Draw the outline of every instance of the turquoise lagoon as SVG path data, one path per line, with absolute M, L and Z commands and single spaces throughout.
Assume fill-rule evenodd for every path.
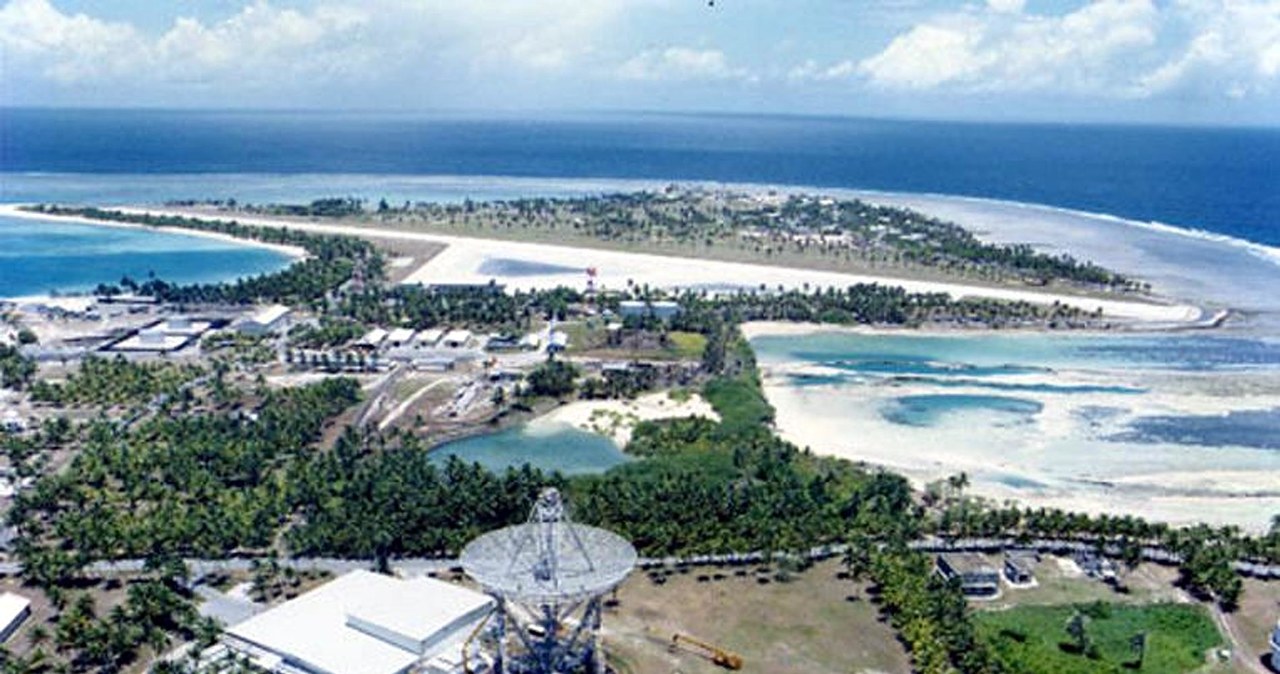
M 138 228 L 103 226 L 0 216 L 0 297 L 16 297 L 39 294 L 88 292 L 101 283 L 117 283 L 126 275 L 140 282 L 152 277 L 179 284 L 216 282 L 276 271 L 288 265 L 291 257 L 268 248 L 215 238 Z
M 466 462 L 476 462 L 491 470 L 502 471 L 527 464 L 547 472 L 557 471 L 567 475 L 598 474 L 630 460 L 612 441 L 602 435 L 580 430 L 568 424 L 550 424 L 535 422 L 441 444 L 432 450 L 432 456 L 443 462 L 450 456 L 456 456 Z

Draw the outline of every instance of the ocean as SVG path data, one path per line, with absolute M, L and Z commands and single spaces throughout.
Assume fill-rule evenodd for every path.
M 160 194 L 133 179 L 136 190 L 113 188 L 107 198 L 264 197 L 261 191 L 242 192 L 229 173 L 280 177 L 321 174 L 375 177 L 354 180 L 350 189 L 379 194 L 378 176 L 505 176 L 544 179 L 583 178 L 773 184 L 954 195 L 1041 204 L 1206 230 L 1264 244 L 1280 245 L 1280 130 L 1025 124 L 986 124 L 805 117 L 639 114 L 570 115 L 479 119 L 402 114 L 0 109 L 0 201 L 37 198 L 26 178 L 43 177 L 34 186 L 58 188 L 50 196 L 76 193 L 76 183 L 91 175 L 203 175 L 176 194 Z M 328 196 L 347 186 L 340 180 L 305 186 L 303 196 Z M 388 187 L 390 197 L 431 196 L 424 193 Z

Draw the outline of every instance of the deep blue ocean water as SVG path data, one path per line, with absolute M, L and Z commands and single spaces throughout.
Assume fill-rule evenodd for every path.
M 0 171 L 5 173 L 110 174 L 336 174 L 573 177 L 742 182 L 953 194 L 1050 205 L 1209 230 L 1261 243 L 1280 244 L 1280 130 L 1025 124 L 987 124 L 773 116 L 625 114 L 531 118 L 465 119 L 421 115 L 264 112 L 202 112 L 0 109 Z M 236 196 L 215 180 L 160 198 Z M 0 183 L 0 201 L 25 198 Z

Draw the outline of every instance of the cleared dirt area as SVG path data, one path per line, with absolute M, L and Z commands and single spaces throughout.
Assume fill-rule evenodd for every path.
M 1245 579 L 1243 596 L 1238 609 L 1234 612 L 1226 615 L 1226 619 L 1240 643 L 1240 647 L 1247 652 L 1242 654 L 1247 661 L 1261 665 L 1268 661 L 1270 636 L 1280 618 L 1280 582 L 1273 581 L 1267 582 L 1254 579 Z M 1273 667 L 1280 668 L 1280 663 L 1272 663 Z M 1259 667 L 1254 671 L 1266 671 Z
M 906 674 L 911 671 L 908 656 L 888 625 L 879 621 L 878 607 L 866 600 L 865 588 L 838 578 L 839 562 L 829 560 L 794 576 L 788 582 L 777 582 L 772 574 L 758 574 L 756 568 L 696 567 L 670 575 L 664 584 L 656 584 L 640 571 L 633 574 L 618 590 L 618 606 L 608 610 L 605 619 L 606 643 L 612 665 L 625 674 L 699 674 L 725 671 L 694 651 L 683 648 L 675 654 L 668 649 L 673 633 L 687 634 L 737 654 L 745 660 L 743 672 L 804 672 L 812 674 Z M 770 578 L 764 585 L 758 579 Z

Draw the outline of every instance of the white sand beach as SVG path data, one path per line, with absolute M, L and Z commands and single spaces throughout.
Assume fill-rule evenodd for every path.
M 530 426 L 535 429 L 540 426 L 559 424 L 569 424 L 579 429 L 600 434 L 610 438 L 620 449 L 626 446 L 636 425 L 643 421 L 699 416 L 718 421 L 719 416 L 707 401 L 697 394 L 691 393 L 687 399 L 677 400 L 666 391 L 643 395 L 632 400 L 597 400 L 577 401 L 564 405 L 533 421 Z
M 233 219 L 245 224 L 288 228 L 308 232 L 443 244 L 447 248 L 405 279 L 410 283 L 484 283 L 491 280 L 521 289 L 585 286 L 587 267 L 598 269 L 597 288 L 625 288 L 630 284 L 664 288 L 724 289 L 769 287 L 800 288 L 846 287 L 857 283 L 876 283 L 902 287 L 911 292 L 946 293 L 958 298 L 977 297 L 1042 304 L 1059 303 L 1089 311 L 1102 308 L 1104 315 L 1114 319 L 1163 324 L 1190 323 L 1202 318 L 1201 308 L 1186 303 L 1167 303 L 1087 297 L 1029 289 L 984 286 L 770 266 L 555 245 L 451 236 L 376 227 L 239 216 Z M 122 208 L 126 212 L 202 217 L 198 214 L 172 209 Z

